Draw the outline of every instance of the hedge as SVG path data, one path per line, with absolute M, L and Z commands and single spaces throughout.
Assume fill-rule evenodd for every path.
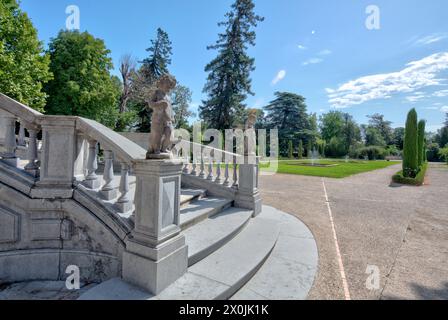
M 396 175 L 394 175 L 392 179 L 395 183 L 419 186 L 423 185 L 425 176 L 426 174 L 428 163 L 424 163 L 415 178 L 405 177 L 403 175 L 403 171 L 398 172 Z

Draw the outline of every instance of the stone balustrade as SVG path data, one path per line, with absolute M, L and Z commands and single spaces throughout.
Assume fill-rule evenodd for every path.
M 200 144 L 182 141 L 173 149 L 176 156 L 184 159 L 185 165 L 182 172 L 184 184 L 207 189 L 211 194 L 234 199 L 236 205 L 240 207 L 254 210 L 254 216 L 258 215 L 261 211 L 261 199 L 258 188 L 259 164 L 259 157 L 252 155 L 242 155 Z M 190 143 L 190 147 L 184 147 Z
M 75 190 L 93 196 L 99 206 L 113 205 L 117 219 L 125 218 L 135 221 L 135 226 L 124 240 L 126 247 L 123 257 L 123 278 L 156 294 L 172 283 L 186 271 L 188 262 L 185 240 L 180 228 L 180 192 L 181 184 L 204 187 L 210 194 L 232 199 L 236 206 L 254 210 L 254 216 L 261 212 L 261 201 L 258 190 L 258 163 L 252 164 L 247 161 L 247 157 L 192 143 L 194 152 L 199 150 L 200 157 L 180 153 L 177 149 L 175 154 L 184 159 L 184 163 L 178 159 L 168 160 L 146 160 L 146 150 L 119 134 L 95 121 L 79 117 L 44 115 L 0 93 L 0 104 L 1 138 L 0 161 L 35 182 L 30 192 L 30 198 L 41 199 L 73 199 Z M 26 159 L 20 159 L 17 151 L 19 147 L 26 148 Z M 104 166 L 102 177 L 98 172 L 100 158 Z M 131 173 L 135 172 L 135 186 L 131 186 Z M 113 168 L 116 161 L 120 162 L 120 168 Z M 119 183 L 114 179 L 119 171 Z M 130 190 L 136 190 L 133 198 Z

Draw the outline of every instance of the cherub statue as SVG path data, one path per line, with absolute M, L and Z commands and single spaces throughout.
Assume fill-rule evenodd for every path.
M 147 153 L 147 159 L 160 159 L 171 158 L 170 150 L 169 150 L 172 145 L 172 135 L 174 130 L 173 125 L 173 113 L 170 99 L 168 95 L 170 91 L 174 89 L 176 85 L 176 79 L 170 75 L 163 75 L 156 83 L 156 88 L 150 100 L 147 101 L 148 105 L 153 111 L 152 118 L 150 138 L 149 149 Z
M 248 112 L 248 118 L 246 122 L 246 129 L 251 129 L 255 128 L 255 126 L 257 119 L 257 109 L 249 109 Z
M 255 126 L 257 119 L 257 114 L 258 110 L 256 109 L 250 109 L 247 111 L 248 117 L 245 126 L 245 132 L 244 145 L 245 155 L 253 155 L 257 152 L 255 152 L 256 148 L 256 139 Z

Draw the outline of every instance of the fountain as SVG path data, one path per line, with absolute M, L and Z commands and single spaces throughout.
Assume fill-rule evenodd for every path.
M 311 165 L 314 166 L 315 166 L 316 161 L 319 157 L 319 153 L 316 149 L 315 147 L 311 153 Z

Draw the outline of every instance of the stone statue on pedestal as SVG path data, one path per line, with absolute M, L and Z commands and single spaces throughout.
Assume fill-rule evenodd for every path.
M 149 108 L 153 110 L 150 137 L 149 149 L 147 153 L 147 159 L 169 159 L 172 157 L 170 149 L 173 144 L 172 139 L 172 135 L 174 130 L 173 123 L 174 121 L 172 108 L 169 96 L 168 97 L 169 92 L 175 88 L 176 84 L 176 79 L 172 76 L 167 74 L 162 76 L 156 83 L 156 88 L 150 100 L 147 101 Z
M 257 109 L 249 109 L 248 112 L 248 117 L 245 126 L 244 149 L 244 153 L 247 157 L 247 155 L 251 155 L 252 156 L 256 154 L 256 139 L 255 126 L 257 119 Z

